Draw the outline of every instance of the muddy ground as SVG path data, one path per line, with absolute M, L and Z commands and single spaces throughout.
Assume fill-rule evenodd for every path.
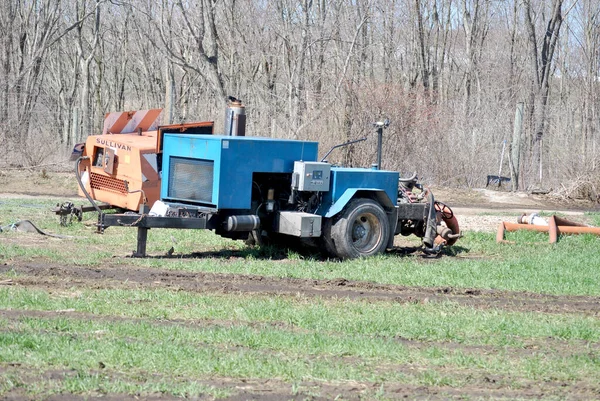
M 233 274 L 203 273 L 191 273 L 121 265 L 94 267 L 19 262 L 0 265 L 0 273 L 17 273 L 15 278 L 0 281 L 1 286 L 16 286 L 54 292 L 72 291 L 76 289 L 165 289 L 200 293 L 273 295 L 374 300 L 404 303 L 421 303 L 449 301 L 479 309 L 493 308 L 502 310 L 583 315 L 593 317 L 600 317 L 600 297 L 545 295 L 497 290 L 410 287 L 350 281 L 344 279 L 324 280 L 280 278 Z M 398 384 L 386 384 L 386 396 L 396 399 L 440 400 L 457 397 L 463 399 L 543 399 L 550 396 L 554 399 L 588 400 L 600 398 L 600 387 L 591 383 L 580 383 L 574 388 L 572 383 L 528 381 L 519 380 L 519 388 L 506 387 L 502 377 L 487 376 L 470 378 L 472 385 L 460 388 L 415 386 Z M 377 386 L 364 383 L 302 383 L 304 390 L 298 397 L 290 396 L 290 384 L 277 380 L 242 380 L 214 378 L 201 380 L 200 383 L 218 388 L 234 389 L 236 393 L 230 400 L 260 399 L 265 400 L 294 399 L 329 399 L 340 394 L 346 399 L 361 399 L 366 392 L 372 395 L 378 391 Z M 49 311 L 0 310 L 0 319 L 19 321 L 24 316 L 48 318 L 60 316 L 88 320 L 133 321 L 142 319 L 101 316 L 69 310 Z M 471 346 L 458 343 L 437 343 L 437 347 L 458 350 L 466 354 L 490 354 L 509 351 L 513 355 L 530 356 L 539 352 L 540 341 L 518 347 Z M 544 343 L 544 348 L 551 348 L 555 354 L 568 356 L 580 352 L 600 352 L 600 343 L 568 342 L 549 338 Z M 237 322 L 205 319 L 197 321 L 160 320 L 151 324 L 188 326 L 198 328 L 212 326 L 232 326 Z M 430 348 L 433 343 L 401 338 L 396 338 L 399 343 L 414 348 Z M 26 375 L 17 364 L 0 368 L 0 374 L 18 373 Z M 52 396 L 51 400 L 68 401 L 82 398 L 68 394 Z M 45 373 L 60 378 L 74 373 L 67 371 Z M 16 393 L 7 398 L 12 400 L 27 399 L 22 394 Z M 318 389 L 318 396 L 307 396 L 311 387 Z M 171 399 L 169 396 L 154 399 Z M 286 323 L 276 323 L 279 328 Z
M 349 281 L 345 279 L 327 280 L 296 279 L 227 274 L 180 272 L 123 265 L 94 267 L 59 265 L 55 263 L 12 261 L 0 263 L 0 273 L 15 272 L 14 278 L 0 281 L 0 285 L 42 289 L 51 292 L 78 288 L 101 289 L 134 288 L 157 288 L 201 293 L 250 294 L 359 299 L 407 303 L 421 303 L 449 301 L 479 309 L 497 309 L 515 311 L 574 314 L 595 317 L 600 316 L 600 297 L 543 295 L 517 292 L 474 289 L 408 287 Z M 585 221 L 584 211 L 596 209 L 596 205 L 546 197 L 486 190 L 465 191 L 436 189 L 436 198 L 446 202 L 453 207 L 463 229 L 469 230 L 494 231 L 500 221 L 507 220 L 507 214 L 557 211 L 575 221 Z M 521 382 L 519 388 L 507 387 L 494 377 L 473 378 L 472 385 L 455 389 L 393 384 L 385 386 L 386 395 L 396 399 L 440 400 L 455 397 L 468 399 L 491 398 L 514 399 L 540 399 L 548 396 L 576 400 L 600 399 L 600 386 L 584 382 L 575 389 L 571 384 L 552 382 Z M 230 400 L 329 399 L 338 394 L 347 399 L 361 399 L 363 393 L 376 394 L 379 385 L 373 384 L 342 382 L 338 383 L 304 382 L 297 396 L 290 395 L 290 384 L 275 380 L 242 380 L 215 378 L 202 380 L 201 383 L 219 388 L 235 389 L 236 393 Z M 71 173 L 12 172 L 0 172 L 0 197 L 76 197 L 76 188 L 71 179 Z M 0 319 L 16 320 L 25 315 L 49 317 L 60 315 L 86 319 L 120 319 L 115 317 L 102 317 L 71 311 L 17 311 L 0 309 Z M 600 345 L 587 343 L 575 344 L 548 339 L 548 343 L 556 352 L 568 355 L 579 350 L 599 351 Z M 235 323 L 218 321 L 161 321 L 160 324 L 205 326 L 210 325 L 229 325 Z M 438 345 L 462 349 L 466 352 L 491 353 L 499 351 L 490 346 L 488 350 L 454 343 Z M 17 363 L 9 366 L 0 366 L 0 375 L 15 373 L 27 376 Z M 60 401 L 79 400 L 85 397 L 63 394 L 49 398 Z M 415 347 L 426 347 L 432 344 L 399 338 L 398 341 Z M 52 371 L 44 374 L 58 379 L 74 374 L 69 371 Z M 515 353 L 524 354 L 537 352 L 534 345 L 513 349 Z M 23 393 L 13 392 L 4 398 L 13 400 L 28 399 Z M 139 399 L 136 397 L 104 396 L 105 399 Z M 312 389 L 317 390 L 318 396 L 310 396 Z M 23 181 L 36 184 L 24 187 Z M 165 396 L 150 399 L 175 399 Z
M 133 289 L 144 288 L 178 290 L 200 293 L 212 292 L 230 294 L 240 293 L 262 295 L 280 295 L 373 300 L 406 303 L 419 303 L 451 301 L 461 305 L 484 309 L 501 309 L 528 312 L 538 312 L 600 316 L 600 298 L 583 296 L 562 296 L 478 289 L 459 289 L 448 287 L 411 287 L 352 281 L 341 278 L 332 280 L 321 280 L 271 277 L 237 274 L 223 274 L 196 272 L 192 273 L 121 265 L 94 267 L 19 262 L 0 265 L 0 273 L 13 272 L 23 276 L 0 283 L 4 285 L 18 284 L 20 286 L 42 288 L 46 290 L 65 290 L 73 287 L 99 289 Z

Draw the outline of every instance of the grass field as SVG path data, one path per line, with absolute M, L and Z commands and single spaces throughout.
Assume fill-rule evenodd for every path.
M 59 200 L 44 198 L 0 199 L 0 204 L 0 227 L 27 218 L 47 232 L 69 236 L 62 239 L 11 231 L 0 232 L 0 398 L 43 399 L 70 399 L 89 396 L 222 399 L 586 399 L 600 399 L 600 239 L 592 236 L 564 237 L 551 246 L 544 234 L 508 233 L 515 245 L 495 244 L 495 233 L 465 232 L 465 237 L 438 258 L 424 258 L 420 253 L 399 251 L 373 258 L 341 262 L 325 259 L 317 252 L 245 247 L 243 243 L 222 239 L 207 231 L 149 230 L 148 259 L 129 258 L 136 245 L 136 229 L 110 228 L 102 235 L 93 232 L 94 214 L 88 214 L 83 222 L 62 228 L 50 210 Z M 588 222 L 600 225 L 600 214 L 587 214 Z

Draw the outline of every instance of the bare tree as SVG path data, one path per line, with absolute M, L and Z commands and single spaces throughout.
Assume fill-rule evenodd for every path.
M 157 21 L 152 20 L 154 10 L 147 10 L 148 22 L 151 29 L 151 36 L 147 36 L 169 59 L 173 63 L 198 74 L 210 83 L 216 97 L 221 103 L 225 103 L 226 97 L 225 77 L 219 67 L 220 58 L 217 32 L 215 20 L 216 8 L 219 3 L 215 0 L 200 0 L 195 3 L 188 3 L 181 0 L 171 1 L 163 0 L 157 8 L 161 20 Z M 153 39 L 154 33 L 158 33 L 158 40 Z
M 241 98 L 247 106 L 248 134 L 320 140 L 322 148 L 367 135 L 370 140 L 337 153 L 338 161 L 353 165 L 367 165 L 374 161 L 375 144 L 368 124 L 384 116 L 393 121 L 386 133 L 386 167 L 419 171 L 429 179 L 457 185 L 478 186 L 485 182 L 485 175 L 498 171 L 501 142 L 511 136 L 515 104 L 524 100 L 528 108 L 529 146 L 523 147 L 524 165 L 535 165 L 536 175 L 546 151 L 556 156 L 544 166 L 544 172 L 554 183 L 597 168 L 600 99 L 599 66 L 600 31 L 598 22 L 599 0 L 409 0 L 283 0 L 279 1 L 185 0 L 136 1 L 130 0 L 42 0 L 31 1 L 5 0 L 0 5 L 0 122 L 7 146 L 29 155 L 28 164 L 40 159 L 33 143 L 49 137 L 66 149 L 76 139 L 72 135 L 80 125 L 83 136 L 99 131 L 104 112 L 166 106 L 165 121 L 215 119 L 220 126 L 222 106 L 228 94 Z M 582 158 L 562 157 L 568 152 L 582 154 Z M 520 175 L 531 180 L 531 172 Z
M 584 166 L 590 164 L 594 171 L 598 165 L 597 146 L 598 133 L 600 130 L 600 85 L 599 81 L 600 73 L 600 2 L 596 0 L 584 0 L 581 15 L 583 19 L 582 24 L 584 35 L 584 56 L 585 74 L 582 147 L 583 161 Z
M 476 107 L 481 106 L 481 87 L 479 65 L 482 54 L 482 50 L 488 30 L 489 0 L 461 0 L 463 22 L 463 26 L 465 34 L 465 49 L 467 64 L 465 72 L 464 87 L 464 103 L 465 115 L 469 116 L 471 105 L 471 101 L 473 90 L 473 84 L 477 85 L 476 96 Z
M 525 24 L 527 31 L 529 46 L 529 58 L 532 77 L 531 99 L 533 135 L 532 140 L 532 165 L 538 168 L 537 183 L 541 185 L 542 177 L 542 160 L 541 156 L 543 135 L 546 129 L 546 115 L 550 85 L 550 81 L 553 65 L 553 60 L 559 37 L 560 30 L 563 20 L 562 6 L 564 0 L 552 0 L 550 7 L 550 15 L 546 23 L 544 34 L 540 39 L 536 27 L 536 20 L 540 15 L 536 13 L 531 0 L 524 0 L 525 10 Z
M 94 7 L 94 23 L 92 28 L 91 43 L 88 41 L 88 37 L 84 32 L 84 21 L 83 16 L 87 14 L 88 0 L 82 0 L 75 2 L 76 14 L 81 22 L 77 25 L 77 51 L 82 85 L 80 97 L 81 117 L 81 134 L 88 135 L 92 133 L 91 130 L 92 125 L 91 120 L 90 94 L 91 76 L 90 65 L 94 58 L 95 53 L 98 47 L 100 36 L 100 4 L 99 0 L 95 0 Z M 74 138 L 74 142 L 78 142 L 82 138 Z

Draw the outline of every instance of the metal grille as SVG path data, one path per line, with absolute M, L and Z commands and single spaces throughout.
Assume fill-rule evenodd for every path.
M 125 182 L 117 179 L 92 172 L 90 175 L 90 184 L 92 189 L 97 189 L 109 191 L 119 193 L 127 193 Z
M 212 203 L 214 162 L 213 161 L 189 159 L 177 157 L 171 157 L 170 162 L 168 197 L 173 199 L 192 200 L 207 203 Z

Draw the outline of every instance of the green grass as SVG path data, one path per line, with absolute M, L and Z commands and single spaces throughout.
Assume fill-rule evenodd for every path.
M 249 248 L 239 241 L 224 240 L 208 231 L 178 230 L 150 230 L 148 254 L 161 256 L 172 246 L 181 258 L 127 259 L 136 243 L 136 229 L 110 228 L 103 234 L 95 234 L 89 226 L 61 230 L 81 238 L 73 239 L 42 238 L 36 234 L 2 233 L 3 237 L 9 239 L 35 239 L 35 243 L 21 245 L 6 241 L 0 243 L 0 255 L 7 260 L 34 260 L 40 258 L 56 262 L 78 265 L 132 264 L 142 266 L 196 272 L 242 273 L 280 277 L 331 279 L 342 277 L 346 279 L 412 286 L 446 286 L 462 288 L 480 288 L 555 294 L 588 295 L 600 295 L 600 282 L 596 266 L 600 266 L 600 253 L 596 251 L 600 240 L 593 236 L 565 236 L 556 244 L 546 244 L 544 234 L 513 233 L 506 238 L 516 241 L 516 245 L 496 244 L 494 235 L 485 233 L 469 233 L 451 250 L 457 256 L 445 256 L 438 260 L 426 260 L 416 256 L 402 256 L 393 254 L 351 261 L 321 260 L 317 254 L 301 254 L 291 251 Z M 280 262 L 282 257 L 286 258 L 285 264 Z
M 600 266 L 599 238 L 591 235 L 563 236 L 557 244 L 548 244 L 547 234 L 525 232 L 507 233 L 506 238 L 516 244 L 495 244 L 495 234 L 469 232 L 452 248 L 447 251 L 451 254 L 438 260 L 426 260 L 414 255 L 406 256 L 392 254 L 359 260 L 348 261 L 324 260 L 314 251 L 304 253 L 266 248 L 248 248 L 243 242 L 224 239 L 209 231 L 154 229 L 149 231 L 148 254 L 159 258 L 134 260 L 127 257 L 135 250 L 137 231 L 132 228 L 110 227 L 102 234 L 96 234 L 93 227 L 86 225 L 95 223 L 95 213 L 88 213 L 83 223 L 76 223 L 68 227 L 61 227 L 56 216 L 47 211 L 58 201 L 23 201 L 8 199 L 0 202 L 0 220 L 13 222 L 21 218 L 31 218 L 41 228 L 50 232 L 75 237 L 68 239 L 44 238 L 36 234 L 7 232 L 0 234 L 2 238 L 16 240 L 0 242 L 0 257 L 7 260 L 30 260 L 41 259 L 78 265 L 128 264 L 194 272 L 215 272 L 252 274 L 282 277 L 330 279 L 342 277 L 346 279 L 412 286 L 446 286 L 462 288 L 480 288 L 555 294 L 588 295 L 600 295 L 600 282 L 596 266 Z M 172 246 L 175 250 L 175 258 L 160 258 Z M 589 214 L 587 218 L 594 219 L 599 214 Z
M 596 226 L 600 226 L 600 213 L 594 212 L 586 212 L 585 216 L 591 219 L 591 225 Z
M 24 378 L 22 374 L 7 373 L 0 377 L 0 395 L 20 389 L 30 396 L 44 398 L 52 394 L 84 394 L 94 396 L 100 396 L 108 394 L 129 394 L 142 397 L 160 394 L 168 394 L 178 397 L 193 398 L 207 395 L 217 399 L 230 397 L 233 393 L 229 390 L 203 384 L 189 377 L 184 380 L 171 378 L 165 379 L 146 380 L 135 373 L 121 373 L 117 376 L 113 373 L 100 371 L 97 366 L 95 369 L 89 369 L 81 370 L 71 369 L 64 372 L 64 377 L 49 378 L 43 377 L 45 370 L 32 369 L 29 376 Z
M 0 394 L 0 398 L 19 390 L 37 399 L 60 393 L 93 396 L 107 394 L 198 396 L 217 398 L 236 396 L 238 389 L 213 387 L 211 379 L 275 379 L 289 386 L 290 397 L 306 382 L 381 384 L 362 394 L 367 398 L 394 398 L 385 388 L 395 383 L 444 389 L 483 385 L 493 376 L 497 388 L 517 389 L 547 382 L 594 387 L 600 380 L 600 318 L 576 313 L 537 313 L 464 306 L 451 302 L 404 303 L 382 300 L 323 299 L 318 297 L 199 293 L 164 289 L 97 289 L 76 287 L 51 289 L 0 285 Z M 111 227 L 103 234 L 94 233 L 95 214 L 89 213 L 83 221 L 64 228 L 48 210 L 60 201 L 1 199 L 0 204 L 0 226 L 27 218 L 44 230 L 73 238 L 57 239 L 26 233 L 0 232 L 0 259 L 4 264 L 51 263 L 79 266 L 128 266 L 196 272 L 232 273 L 310 279 L 344 279 L 405 286 L 489 289 L 546 294 L 600 296 L 598 237 L 586 235 L 562 237 L 557 244 L 548 244 L 548 235 L 528 232 L 507 233 L 506 238 L 515 244 L 496 244 L 495 234 L 469 232 L 439 259 L 393 253 L 360 260 L 342 261 L 323 259 L 317 252 L 246 247 L 242 242 L 223 239 L 208 231 L 154 229 L 149 231 L 148 252 L 153 257 L 144 259 L 128 258 L 136 244 L 136 229 Z M 27 280 L 23 274 L 6 268 L 0 279 Z M 590 221 L 600 222 L 600 213 L 587 214 Z M 162 257 L 171 246 L 175 249 L 174 257 Z M 66 310 L 65 315 L 34 314 Z M 64 372 L 61 378 L 47 376 L 52 371 Z M 10 310 L 23 313 L 15 317 Z
M 515 312 L 495 310 L 482 310 L 461 306 L 451 302 L 419 304 L 408 303 L 353 301 L 345 299 L 336 300 L 283 297 L 208 295 L 162 290 L 79 290 L 73 294 L 52 294 L 39 290 L 0 288 L 0 304 L 7 308 L 27 310 L 74 310 L 98 315 L 150 319 L 174 319 L 195 320 L 210 319 L 265 323 L 280 323 L 308 330 L 376 336 L 388 336 L 421 341 L 451 341 L 469 345 L 522 346 L 522 340 L 529 339 L 557 338 L 564 340 L 600 341 L 600 322 L 597 318 L 566 315 Z
M 231 377 L 277 378 L 286 381 L 315 379 L 327 381 L 336 380 L 399 382 L 426 385 L 431 378 L 421 373 L 427 368 L 445 382 L 457 386 L 466 384 L 462 375 L 444 375 L 442 370 L 450 368 L 475 374 L 483 370 L 487 373 L 536 380 L 553 377 L 563 380 L 600 380 L 600 354 L 579 345 L 571 355 L 555 354 L 551 348 L 543 348 L 538 353 L 518 355 L 504 344 L 488 354 L 472 353 L 468 349 L 446 348 L 443 344 L 452 339 L 461 343 L 461 337 L 469 337 L 469 343 L 487 344 L 490 340 L 473 333 L 480 331 L 500 337 L 497 341 L 516 343 L 520 339 L 536 337 L 541 347 L 548 337 L 596 340 L 597 322 L 581 322 L 574 327 L 571 319 L 547 317 L 524 323 L 533 318 L 500 313 L 469 320 L 473 326 L 470 333 L 461 332 L 464 325 L 463 314 L 472 315 L 473 311 L 446 314 L 447 306 L 438 306 L 434 310 L 402 312 L 400 306 L 394 311 L 374 312 L 371 305 L 344 300 L 341 305 L 285 305 L 288 301 L 282 299 L 264 300 L 258 305 L 255 300 L 245 299 L 235 305 L 227 305 L 227 299 L 215 299 L 210 303 L 214 306 L 187 310 L 200 318 L 229 316 L 240 324 L 213 324 L 184 319 L 173 323 L 150 316 L 141 320 L 90 320 L 61 317 L 47 318 L 20 317 L 17 321 L 2 321 L 9 332 L 0 333 L 0 362 L 12 363 L 18 361 L 38 369 L 51 367 L 81 372 L 95 370 L 100 363 L 114 372 L 142 373 L 150 370 L 153 374 L 192 377 L 206 377 L 212 375 Z M 398 337 L 414 336 L 425 342 L 424 346 L 402 345 L 394 339 Z M 266 325 L 248 325 L 243 322 L 285 322 L 288 328 Z M 402 326 L 410 320 L 414 330 L 419 325 L 423 334 L 412 333 Z M 400 371 L 393 366 L 411 366 L 416 372 Z M 434 325 L 433 319 L 441 316 L 448 317 Z M 171 300 L 171 311 L 181 307 Z

